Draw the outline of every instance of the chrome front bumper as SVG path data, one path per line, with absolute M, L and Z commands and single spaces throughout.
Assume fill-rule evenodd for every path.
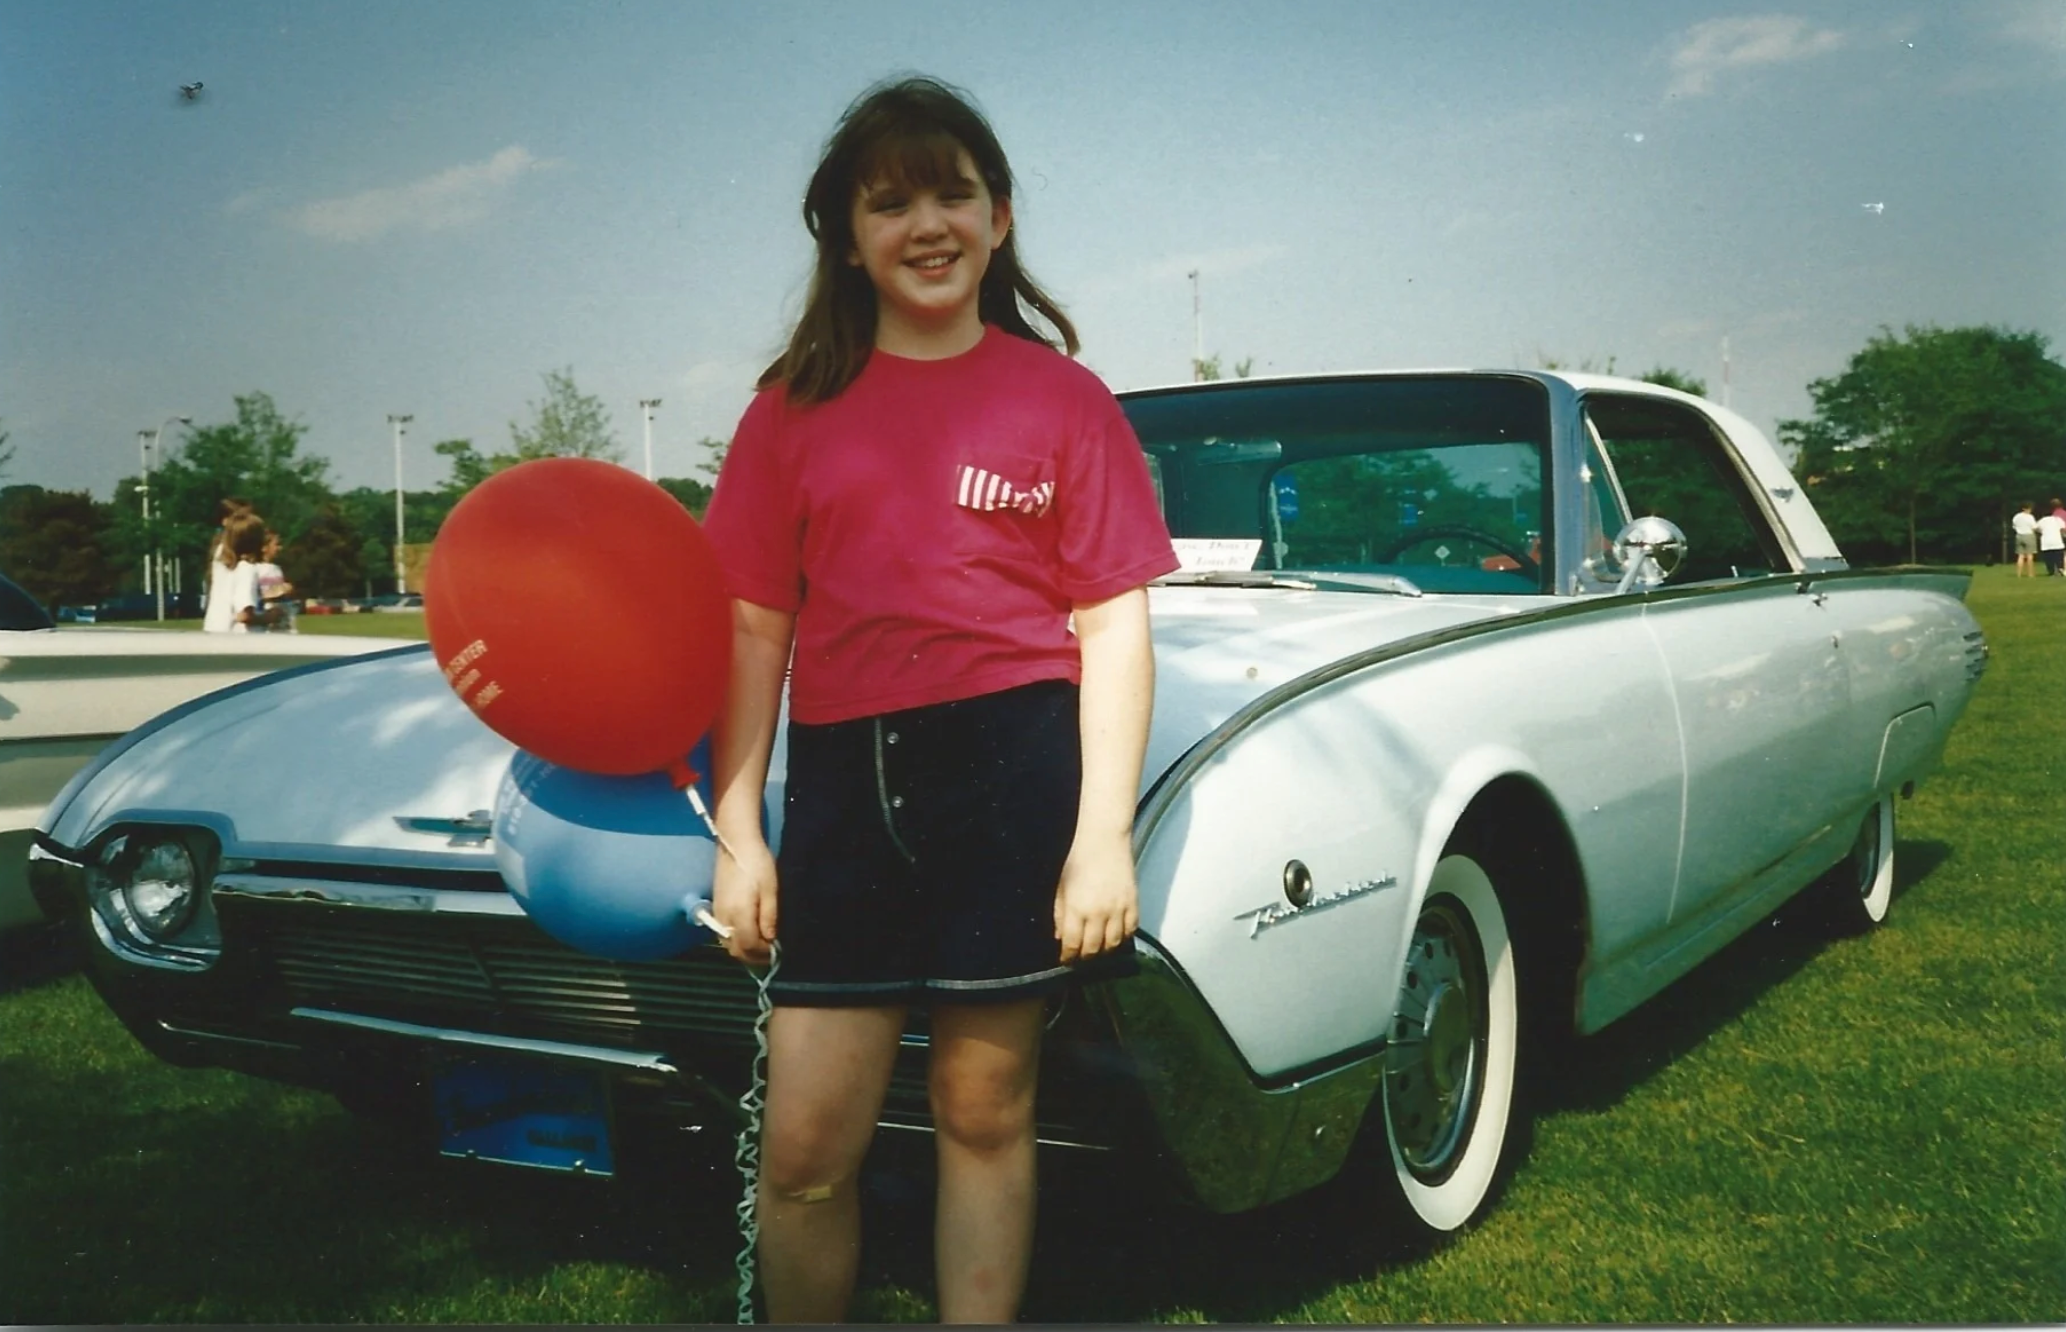
M 205 1018 L 186 1011 L 180 992 L 216 983 L 208 974 L 165 974 L 108 934 L 86 903 L 83 866 L 58 849 L 39 844 L 29 862 L 32 884 L 48 915 L 87 917 L 103 954 L 88 971 L 133 1031 L 146 1024 L 201 1050 L 258 1045 L 319 1049 L 339 1042 L 489 1048 L 676 1084 L 732 1122 L 735 1093 L 699 1075 L 659 1032 L 685 1032 L 734 1048 L 752 1039 L 753 978 L 714 948 L 668 963 L 614 964 L 567 951 L 529 927 L 518 904 L 506 893 L 356 882 L 240 871 L 220 874 L 212 886 L 229 952 L 264 948 L 268 971 L 289 998 L 263 1022 L 251 1010 L 210 1002 Z M 1268 1086 L 1254 1075 L 1177 964 L 1146 936 L 1138 938 L 1139 975 L 1086 990 L 1088 1008 L 1065 1035 L 1084 1044 L 1107 1091 L 1121 1083 L 1187 1190 L 1210 1211 L 1231 1212 L 1257 1207 L 1325 1182 L 1343 1165 L 1379 1080 L 1381 1057 L 1374 1052 L 1308 1077 Z M 1042 1140 L 1055 1146 L 1119 1146 L 1108 1113 L 1096 1129 L 1067 1113 L 1042 1125 Z M 413 1009 L 367 1001 L 389 989 L 410 995 Z M 922 1060 L 902 1099 L 923 1107 Z M 917 1128 L 923 1117 L 907 1109 L 892 1127 Z M 1072 1088 L 1054 1086 L 1042 1098 L 1073 1102 Z M 251 1021 L 226 1027 L 223 1014 L 242 1011 Z

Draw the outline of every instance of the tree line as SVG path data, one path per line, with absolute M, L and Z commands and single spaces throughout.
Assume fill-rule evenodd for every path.
M 234 399 L 234 420 L 194 427 L 152 472 L 149 483 L 151 520 L 143 520 L 142 475 L 122 478 L 111 501 L 27 484 L 0 486 L 0 570 L 47 606 L 89 605 L 141 586 L 147 555 L 154 545 L 178 566 L 175 586 L 191 591 L 206 588 L 206 554 L 217 530 L 219 500 L 232 495 L 247 498 L 283 540 L 280 562 L 302 595 L 350 598 L 395 588 L 395 494 L 371 486 L 339 491 L 332 482 L 329 460 L 302 451 L 306 426 L 284 415 L 268 393 L 255 392 Z M 523 422 L 511 422 L 509 448 L 484 454 L 467 438 L 433 444 L 449 474 L 436 488 L 403 493 L 404 540 L 412 545 L 430 542 L 459 499 L 488 476 L 528 459 L 561 456 L 623 460 L 604 402 L 581 391 L 570 369 L 546 373 L 544 392 Z M 700 478 L 658 478 L 658 483 L 700 518 L 725 445 L 707 437 L 698 444 L 710 452 Z M 6 432 L 0 430 L 0 469 L 10 459 Z
M 1989 562 L 2006 557 L 2008 519 L 2024 502 L 2042 505 L 2066 491 L 2066 372 L 2041 334 L 1988 326 L 1910 327 L 1876 333 L 1838 375 L 1809 382 L 1812 415 L 1779 422 L 1779 438 L 1827 526 L 1854 566 L 1909 562 Z M 367 487 L 340 492 L 331 484 L 329 460 L 301 452 L 305 427 L 283 415 L 268 394 L 256 392 L 235 399 L 235 420 L 195 428 L 151 476 L 152 525 L 143 523 L 138 477 L 124 478 L 111 501 L 29 485 L 0 486 L 0 569 L 49 606 L 89 603 L 141 584 L 144 559 L 154 543 L 179 563 L 181 586 L 199 589 L 221 497 L 246 496 L 283 538 L 282 563 L 299 590 L 314 596 L 351 596 L 394 587 L 394 492 Z M 443 484 L 404 495 L 404 526 L 410 543 L 429 542 L 460 497 L 494 473 L 533 457 L 572 456 L 623 460 L 603 402 L 580 391 L 570 369 L 545 374 L 545 392 L 523 423 L 511 422 L 509 448 L 484 454 L 468 439 L 435 443 L 450 472 Z M 662 478 L 657 482 L 700 518 L 725 445 L 706 438 L 702 478 Z M 1642 377 L 1704 396 L 1704 384 L 1661 367 Z M 13 456 L 8 433 L 0 428 L 0 480 Z

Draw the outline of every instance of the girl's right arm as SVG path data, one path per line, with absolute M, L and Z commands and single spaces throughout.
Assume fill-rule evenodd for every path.
M 759 963 L 767 961 L 777 926 L 777 889 L 774 857 L 766 844 L 762 820 L 765 784 L 794 633 L 795 614 L 733 599 L 732 667 L 727 695 L 713 732 L 714 821 L 729 853 L 720 851 L 714 875 L 712 913 L 734 932 L 724 945 L 737 960 Z

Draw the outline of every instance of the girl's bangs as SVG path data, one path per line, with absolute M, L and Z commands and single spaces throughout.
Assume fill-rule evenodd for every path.
M 898 127 L 885 132 L 866 147 L 856 161 L 854 180 L 858 189 L 869 190 L 885 186 L 900 191 L 935 189 L 966 179 L 961 174 L 960 156 L 968 151 L 964 143 L 943 128 L 936 127 Z

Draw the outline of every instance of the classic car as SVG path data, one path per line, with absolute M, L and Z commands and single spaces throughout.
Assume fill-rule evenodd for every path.
M 405 640 L 265 634 L 216 635 L 147 629 L 57 627 L 41 606 L 15 583 L 0 577 L 0 931 L 29 926 L 43 919 L 29 890 L 24 867 L 37 819 L 66 782 L 117 736 L 177 705 L 264 672 L 397 646 Z
M 1555 1044 L 1611 1024 L 1798 893 L 1860 929 L 1884 917 L 1892 894 L 1896 802 L 1932 769 L 1987 659 L 1959 570 L 1849 568 L 1774 447 L 1740 415 L 1668 388 L 1584 374 L 1458 371 L 1243 380 L 1123 394 L 1186 567 L 1150 590 L 1158 683 L 1134 836 L 1141 896 L 1138 973 L 1056 1003 L 1043 1056 L 1039 1137 L 1049 1147 L 1139 1152 L 1207 1209 L 1248 1210 L 1352 1172 L 1402 1225 L 1428 1239 L 1457 1230 L 1488 1206 L 1522 1139 L 1523 1087 Z M 752 1060 L 755 978 L 712 945 L 660 962 L 616 963 L 561 947 L 527 919 L 495 870 L 491 813 L 513 750 L 457 701 L 427 649 L 307 667 L 236 687 L 137 730 L 74 779 L 42 820 L 32 869 L 46 908 L 77 922 L 99 993 L 145 1046 L 180 1065 L 219 1065 L 329 1090 L 360 1111 L 415 1119 L 448 1153 L 599 1172 L 625 1168 L 655 1127 L 733 1129 Z M 923 1015 L 914 1018 L 882 1122 L 922 1130 L 926 1124 Z M 768 815 L 779 839 L 784 761 L 776 751 Z

